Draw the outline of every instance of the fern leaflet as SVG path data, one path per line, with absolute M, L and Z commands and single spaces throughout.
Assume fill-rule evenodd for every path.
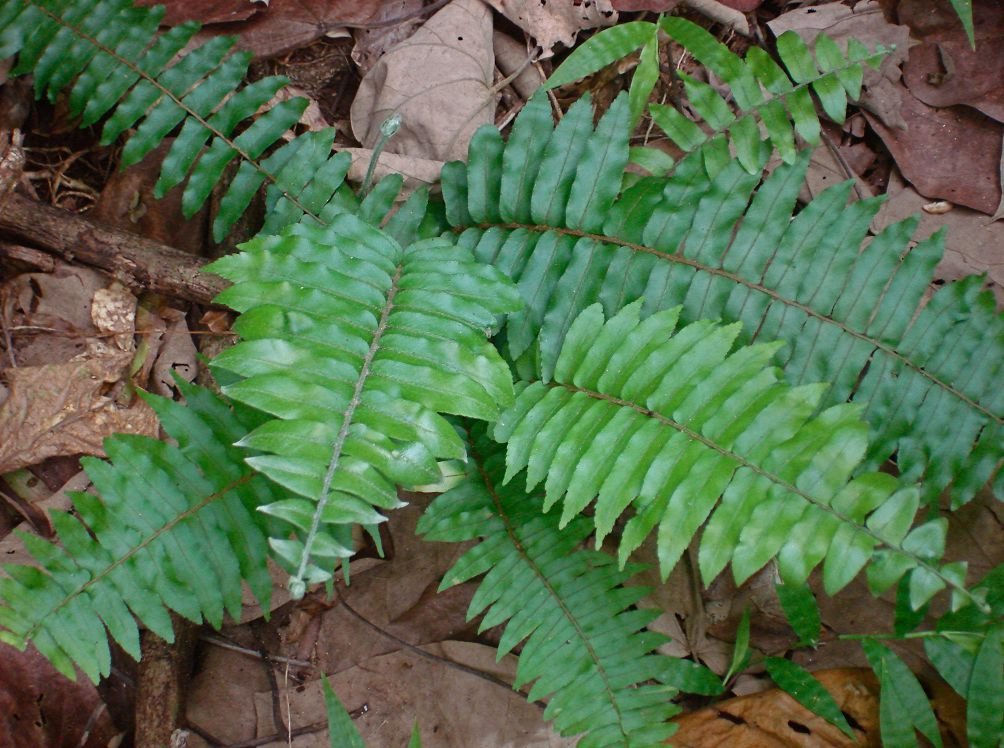
M 155 192 L 159 197 L 187 178 L 181 202 L 186 215 L 195 214 L 221 180 L 225 166 L 238 157 L 242 163 L 223 196 L 214 226 L 214 236 L 220 241 L 246 209 L 258 188 L 268 180 L 268 228 L 274 232 L 308 214 L 317 217 L 338 210 L 341 200 L 338 193 L 351 159 L 347 154 L 332 155 L 333 130 L 300 137 L 264 156 L 298 120 L 308 103 L 303 97 L 285 100 L 258 114 L 288 81 L 273 76 L 242 86 L 251 56 L 248 52 L 235 49 L 233 37 L 217 37 L 193 49 L 184 50 L 200 27 L 188 22 L 159 35 L 157 28 L 163 8 L 134 8 L 129 0 L 10 0 L 0 11 L 0 58 L 19 55 L 14 74 L 33 71 L 37 95 L 47 94 L 51 101 L 67 86 L 70 114 L 81 117 L 81 125 L 94 124 L 107 115 L 101 141 L 107 145 L 132 128 L 122 154 L 122 165 L 137 163 L 180 125 L 180 130 L 165 158 Z
M 911 604 L 918 608 L 948 584 L 959 601 L 971 599 L 964 585 L 964 566 L 936 566 L 944 547 L 946 523 L 938 518 L 910 530 L 918 507 L 918 492 L 911 487 L 896 491 L 896 479 L 876 472 L 850 479 L 866 448 L 867 429 L 854 406 L 836 405 L 813 416 L 825 387 L 817 385 L 786 386 L 767 364 L 778 346 L 763 343 L 729 352 L 740 328 L 698 321 L 674 333 L 680 308 L 655 313 L 639 324 L 641 302 L 634 302 L 605 323 L 599 303 L 588 308 L 572 323 L 555 366 L 553 380 L 529 382 L 495 426 L 494 437 L 507 444 L 506 483 L 526 468 L 527 491 L 544 481 L 545 511 L 562 501 L 561 527 L 580 514 L 596 495 L 594 522 L 598 545 L 630 504 L 636 511 L 621 533 L 620 564 L 658 527 L 657 551 L 664 578 L 705 522 L 698 562 L 706 585 L 730 562 L 738 584 L 776 557 L 782 580 L 802 585 L 816 564 L 824 561 L 823 578 L 827 593 L 834 594 L 851 581 L 882 545 L 890 548 L 877 554 L 868 575 L 876 591 L 884 590 L 909 571 L 924 580 Z
M 241 254 L 220 259 L 208 269 L 236 282 L 218 298 L 241 313 L 234 329 L 245 340 L 216 357 L 212 364 L 244 379 L 224 388 L 229 397 L 277 417 L 244 436 L 240 445 L 267 453 L 247 458 L 250 465 L 300 496 L 265 506 L 260 510 L 287 521 L 303 539 L 278 537 L 269 542 L 292 572 L 291 591 L 302 595 L 305 583 L 327 580 L 331 572 L 310 562 L 312 555 L 326 562 L 352 554 L 345 538 L 350 523 L 375 524 L 384 519 L 374 507 L 390 509 L 400 506 L 395 487 L 412 487 L 439 481 L 438 459 L 464 458 L 464 446 L 440 412 L 493 421 L 513 397 L 510 371 L 487 339 L 500 314 L 518 308 L 519 296 L 501 272 L 476 262 L 467 252 L 439 239 L 419 241 L 404 249 L 386 234 L 349 214 L 340 214 L 325 227 L 298 224 L 277 237 L 260 236 L 248 243 Z

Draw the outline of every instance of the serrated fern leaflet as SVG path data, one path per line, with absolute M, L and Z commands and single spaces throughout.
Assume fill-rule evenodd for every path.
M 130 0 L 76 0 L 72 2 L 10 0 L 0 10 L 0 58 L 19 55 L 14 74 L 33 71 L 36 91 L 53 99 L 67 87 L 70 115 L 79 116 L 84 126 L 104 119 L 101 142 L 108 144 L 130 131 L 122 155 L 123 166 L 138 162 L 181 126 L 165 158 L 155 192 L 159 196 L 186 180 L 182 201 L 186 215 L 194 214 L 218 185 L 228 164 L 238 157 L 241 163 L 221 200 L 213 231 L 218 242 L 245 211 L 258 188 L 267 181 L 267 226 L 274 232 L 308 214 L 322 219 L 341 209 L 338 193 L 350 161 L 348 154 L 332 155 L 333 129 L 304 135 L 266 155 L 298 121 L 308 102 L 303 98 L 291 98 L 268 106 L 287 80 L 271 76 L 243 86 L 251 54 L 236 49 L 233 37 L 217 37 L 192 49 L 185 49 L 200 27 L 188 22 L 160 34 L 156 31 L 164 9 L 132 7 Z
M 469 619 L 482 613 L 481 630 L 505 622 L 505 632 L 499 645 L 499 658 L 523 641 L 514 688 L 533 682 L 527 699 L 550 697 L 544 713 L 564 735 L 586 733 L 578 746 L 658 746 L 674 731 L 666 721 L 680 710 L 671 700 L 679 688 L 713 694 L 720 687 L 714 675 L 692 664 L 658 655 L 652 652 L 665 638 L 644 628 L 658 613 L 632 607 L 646 592 L 646 588 L 622 586 L 638 570 L 633 566 L 619 571 L 613 557 L 577 547 L 591 533 L 591 523 L 579 518 L 560 530 L 555 517 L 541 514 L 541 497 L 524 494 L 516 485 L 502 486 L 503 458 L 500 449 L 483 438 L 472 449 L 473 466 L 464 482 L 437 498 L 428 508 L 417 529 L 429 539 L 457 542 L 483 537 L 444 577 L 441 590 L 487 572 L 467 611 Z
M 519 295 L 499 271 L 476 262 L 468 252 L 439 239 L 416 242 L 405 249 L 386 234 L 345 213 L 335 217 L 327 227 L 296 225 L 278 237 L 259 237 L 246 245 L 244 253 L 219 260 L 209 269 L 236 282 L 218 298 L 242 313 L 234 329 L 245 340 L 217 357 L 212 364 L 244 378 L 225 388 L 227 395 L 276 417 L 242 438 L 240 445 L 267 453 L 247 459 L 250 464 L 302 498 L 291 498 L 260 509 L 289 523 L 302 538 L 272 538 L 272 547 L 294 573 L 291 589 L 302 594 L 305 583 L 330 578 L 329 570 L 309 563 L 312 556 L 326 562 L 352 554 L 341 538 L 350 523 L 376 524 L 384 519 L 374 507 L 390 509 L 401 505 L 395 489 L 438 481 L 437 460 L 464 457 L 463 445 L 441 412 L 492 421 L 513 396 L 510 371 L 487 339 L 500 314 L 519 308 Z M 321 530 L 342 526 L 335 536 Z
M 937 519 L 911 529 L 919 503 L 915 488 L 898 489 L 895 478 L 875 472 L 850 479 L 865 451 L 867 431 L 854 406 L 837 404 L 814 416 L 825 386 L 786 386 L 768 364 L 778 345 L 761 344 L 730 351 L 741 326 L 697 322 L 676 331 L 680 308 L 657 312 L 639 323 L 641 302 L 635 302 L 605 322 L 600 304 L 589 307 L 572 324 L 557 359 L 552 381 L 530 381 L 497 423 L 493 436 L 507 445 L 505 482 L 525 469 L 527 491 L 544 483 L 544 511 L 561 501 L 561 527 L 574 520 L 595 498 L 594 521 L 598 545 L 630 505 L 634 510 L 620 537 L 621 564 L 655 528 L 661 570 L 665 578 L 705 522 L 698 558 L 703 580 L 709 585 L 729 562 L 740 584 L 775 557 L 783 580 L 800 585 L 821 561 L 826 592 L 834 595 L 871 562 L 870 579 L 879 592 L 913 569 L 931 580 L 913 605 L 918 608 L 948 584 L 957 595 L 966 595 L 963 567 L 936 565 L 944 547 L 945 522 Z M 888 557 L 874 551 L 888 545 Z
M 187 406 L 148 395 L 167 433 L 179 442 L 177 447 L 145 437 L 119 435 L 105 441 L 110 462 L 87 458 L 83 464 L 98 494 L 78 493 L 72 497 L 77 516 L 57 512 L 51 516 L 62 547 L 25 534 L 25 544 L 42 567 L 3 566 L 7 578 L 0 578 L 0 639 L 22 648 L 30 640 L 67 678 L 75 679 L 74 662 L 94 681 L 109 674 L 111 660 L 107 640 L 109 633 L 132 657 L 140 658 L 139 635 L 133 614 L 149 629 L 170 642 L 173 637 L 168 608 L 199 624 L 204 620 L 219 628 L 225 611 L 237 619 L 241 610 L 241 583 L 244 579 L 263 605 L 267 606 L 272 584 L 266 565 L 268 547 L 254 509 L 279 499 L 277 487 L 241 464 L 241 450 L 230 446 L 260 419 L 246 413 L 235 413 L 207 390 L 178 383 L 188 400 Z
M 789 383 L 832 381 L 822 406 L 853 400 L 862 404 L 870 427 L 870 446 L 862 469 L 872 469 L 894 456 L 906 481 L 923 481 L 924 498 L 931 501 L 950 486 L 956 506 L 997 475 L 996 493 L 1004 496 L 1000 468 L 1004 455 L 1004 390 L 995 384 L 1004 374 L 1004 319 L 976 276 L 945 286 L 925 305 L 921 303 L 943 248 L 939 234 L 908 250 L 916 219 L 891 225 L 860 250 L 880 202 L 873 199 L 847 205 L 850 183 L 832 187 L 796 213 L 796 200 L 810 157 L 804 152 L 792 165 L 782 165 L 762 182 L 733 160 L 710 179 L 700 152 L 685 158 L 670 178 L 645 178 L 618 194 L 628 156 L 626 98 L 621 96 L 593 129 L 590 104 L 580 100 L 555 128 L 543 97 L 532 100 L 518 117 L 507 145 L 492 128 L 482 128 L 472 141 L 469 164 L 449 163 L 442 173 L 447 219 L 478 258 L 503 270 L 517 283 L 526 305 L 505 328 L 508 351 L 513 358 L 540 358 L 544 380 L 549 379 L 562 341 L 575 315 L 597 301 L 609 315 L 644 297 L 643 315 L 682 305 L 682 321 L 716 318 L 743 322 L 742 342 L 776 339 L 791 341 L 780 357 Z

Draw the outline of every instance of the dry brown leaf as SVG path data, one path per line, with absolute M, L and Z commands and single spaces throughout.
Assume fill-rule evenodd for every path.
M 671 739 L 672 744 L 680 748 L 717 748 L 728 745 L 732 748 L 852 748 L 879 748 L 878 713 L 878 683 L 869 669 L 844 668 L 817 672 L 813 674 L 836 700 L 842 711 L 851 716 L 860 728 L 855 730 L 859 742 L 853 742 L 837 728 L 803 708 L 789 695 L 777 688 L 728 700 L 676 719 L 680 728 Z
M 265 10 L 270 3 L 251 0 L 136 0 L 135 5 L 142 6 L 164 5 L 166 9 L 165 17 L 162 21 L 163 26 L 175 26 L 191 19 L 205 25 L 243 21 Z
M 555 46 L 562 45 L 566 48 L 573 47 L 578 31 L 609 26 L 617 23 L 618 15 L 610 0 L 596 0 L 592 2 L 558 2 L 544 3 L 539 0 L 484 0 L 491 6 L 519 27 L 531 37 L 539 49 L 538 59 L 547 58 L 553 55 Z
M 0 473 L 37 463 L 46 458 L 57 455 L 89 454 L 103 456 L 103 439 L 114 433 L 144 434 L 156 437 L 158 433 L 157 419 L 151 408 L 137 397 L 131 405 L 121 405 L 107 389 L 126 376 L 133 354 L 129 352 L 111 352 L 103 356 L 67 363 L 5 369 L 0 374 L 8 389 L 7 397 L 0 405 L 0 433 L 7 437 L 0 444 Z
M 1004 5 L 997 0 L 975 0 L 972 11 L 976 49 L 972 48 L 951 6 L 939 0 L 909 0 L 898 5 L 899 21 L 911 27 L 914 36 L 924 42 L 910 50 L 910 56 L 903 69 L 904 81 L 914 95 L 928 105 L 938 107 L 966 104 L 999 121 L 1004 123 Z
M 423 0 L 384 0 L 368 21 L 375 24 L 391 22 L 395 19 L 407 18 L 408 20 L 377 28 L 356 30 L 353 35 L 355 42 L 350 58 L 358 65 L 360 75 L 365 75 L 385 53 L 411 36 L 417 27 L 426 21 L 426 15 L 419 13 L 423 7 Z
M 878 3 L 870 0 L 856 4 L 853 9 L 842 3 L 834 2 L 790 10 L 767 24 L 776 37 L 788 30 L 796 31 L 809 45 L 819 33 L 825 33 L 844 47 L 849 38 L 855 38 L 872 51 L 880 44 L 890 47 L 895 46 L 895 50 L 883 60 L 879 70 L 866 66 L 864 72 L 864 88 L 859 104 L 878 117 L 890 127 L 901 127 L 905 124 L 900 114 L 900 88 L 894 84 L 900 80 L 900 65 L 906 60 L 910 44 L 909 29 L 906 25 L 895 25 L 887 22 Z
M 373 148 L 380 137 L 380 125 L 393 114 L 400 114 L 403 124 L 387 145 L 386 150 L 413 158 L 443 161 L 466 157 L 468 141 L 478 127 L 493 120 L 496 94 L 491 88 L 494 70 L 491 13 L 479 0 L 455 0 L 436 14 L 410 38 L 389 51 L 363 79 L 351 109 L 352 129 L 357 139 L 367 148 Z
M 6 352 L 0 364 L 9 364 L 12 360 L 19 366 L 31 366 L 68 360 L 86 351 L 86 339 L 98 332 L 91 321 L 90 308 L 94 292 L 108 284 L 107 277 L 89 269 L 60 264 L 54 273 L 27 273 L 16 276 L 0 286 L 0 320 L 11 336 L 14 350 Z
M 251 51 L 256 58 L 269 58 L 297 49 L 323 37 L 348 36 L 345 24 L 368 24 L 380 8 L 383 0 L 275 0 L 252 2 L 245 0 L 167 0 L 139 0 L 138 5 L 168 5 L 168 13 L 164 23 L 171 26 L 183 20 L 194 19 L 210 25 L 196 37 L 204 39 L 219 34 L 238 35 L 238 45 Z
M 899 88 L 902 95 L 901 115 L 909 127 L 905 130 L 890 128 L 874 117 L 866 114 L 871 124 L 892 154 L 903 176 L 923 195 L 931 199 L 944 199 L 993 216 L 1001 203 L 1000 167 L 1004 137 L 1004 126 L 969 107 L 961 106 L 937 109 L 925 105 L 900 84 Z
M 117 743 L 118 732 L 94 685 L 84 678 L 72 682 L 59 674 L 45 658 L 32 647 L 22 653 L 8 645 L 0 643 L 0 725 L 0 744 L 6 748 L 106 748 Z
M 419 186 L 436 184 L 439 180 L 444 161 L 420 158 L 390 153 L 385 150 L 379 156 L 378 162 L 373 172 L 374 183 L 391 174 L 401 174 L 404 178 L 405 190 L 409 191 Z M 352 161 L 347 177 L 351 181 L 360 183 L 364 180 L 374 153 L 372 149 L 348 148 L 343 150 L 351 155 Z

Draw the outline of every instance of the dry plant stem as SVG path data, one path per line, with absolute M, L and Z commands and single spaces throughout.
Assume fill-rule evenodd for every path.
M 11 193 L 0 211 L 0 234 L 34 245 L 70 261 L 76 261 L 104 270 L 134 290 L 149 290 L 167 296 L 208 305 L 229 283 L 216 276 L 201 272 L 205 260 L 172 247 L 93 222 L 84 217 Z

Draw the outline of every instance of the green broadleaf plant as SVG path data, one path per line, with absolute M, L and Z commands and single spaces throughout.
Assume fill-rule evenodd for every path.
M 107 635 L 138 656 L 135 618 L 165 638 L 172 636 L 166 610 L 217 626 L 239 610 L 241 580 L 268 599 L 267 552 L 290 572 L 293 593 L 330 578 L 336 564 L 352 555 L 352 524 L 371 530 L 401 503 L 396 490 L 438 483 L 445 465 L 467 464 L 465 479 L 433 502 L 419 528 L 430 540 L 477 541 L 444 579 L 444 587 L 484 575 L 469 611 L 486 626 L 505 623 L 500 654 L 522 645 L 517 676 L 563 734 L 584 733 L 582 745 L 656 745 L 669 736 L 676 692 L 717 694 L 721 686 L 705 667 L 654 652 L 663 639 L 645 628 L 654 614 L 636 605 L 645 591 L 625 584 L 635 570 L 631 552 L 653 532 L 664 576 L 693 540 L 706 584 L 729 565 L 738 581 L 775 563 L 799 634 L 810 643 L 819 629 L 802 584 L 819 564 L 825 591 L 834 594 L 863 569 L 876 595 L 899 584 L 901 604 L 920 611 L 942 590 L 950 590 L 950 612 L 923 636 L 931 663 L 968 702 L 973 743 L 990 745 L 1000 737 L 999 704 L 984 688 L 999 682 L 1002 575 L 968 586 L 965 564 L 943 560 L 947 520 L 933 514 L 942 491 L 957 508 L 990 480 L 1001 496 L 1004 322 L 975 277 L 951 284 L 921 303 L 942 248 L 940 235 L 908 248 L 916 221 L 897 223 L 865 243 L 879 201 L 848 203 L 849 185 L 837 185 L 802 207 L 795 202 L 809 160 L 793 133 L 811 142 L 818 127 L 810 89 L 831 118 L 840 119 L 872 53 L 818 42 L 813 55 L 792 38 L 779 43 L 780 66 L 756 50 L 742 61 L 694 25 L 675 18 L 613 27 L 571 55 L 551 84 L 642 47 L 633 87 L 595 123 L 588 100 L 577 102 L 556 127 L 542 95 L 525 105 L 506 143 L 492 127 L 475 134 L 467 160 L 443 168 L 441 201 L 420 190 L 394 212 L 401 179 L 385 178 L 359 200 L 343 182 L 348 158 L 331 154 L 334 132 L 304 134 L 280 144 L 304 104 L 295 100 L 258 111 L 283 84 L 277 78 L 241 86 L 248 59 L 227 40 L 215 40 L 175 57 L 196 32 L 193 24 L 157 33 L 160 11 L 134 8 L 124 0 L 13 0 L 0 9 L 0 56 L 19 55 L 15 72 L 33 72 L 38 94 L 64 96 L 85 125 L 102 120 L 107 142 L 126 133 L 125 159 L 137 160 L 175 132 L 157 189 L 184 183 L 185 209 L 197 209 L 237 159 L 214 231 L 224 234 L 264 184 L 267 217 L 261 235 L 211 269 L 234 282 L 220 299 L 238 311 L 240 343 L 213 361 L 226 398 L 184 384 L 187 406 L 150 398 L 175 446 L 121 435 L 107 441 L 108 461 L 86 461 L 97 493 L 74 496 L 78 516 L 55 515 L 59 544 L 25 539 L 40 567 L 8 566 L 0 583 L 0 639 L 21 647 L 30 640 L 69 677 L 77 664 L 92 680 L 108 672 Z M 628 159 L 656 161 L 627 145 L 657 77 L 658 32 L 672 36 L 732 88 L 732 102 L 691 79 L 684 89 L 707 130 L 669 110 L 651 110 L 688 154 L 665 175 L 625 180 Z M 882 730 L 889 745 L 912 745 L 914 725 L 935 742 L 927 700 L 903 662 L 869 636 L 864 648 L 882 684 Z M 843 729 L 840 718 L 809 675 L 772 660 L 777 682 Z M 786 162 L 765 178 L 760 169 L 773 148 Z M 620 548 L 615 557 L 598 548 L 607 536 Z M 892 457 L 900 477 L 875 471 Z

